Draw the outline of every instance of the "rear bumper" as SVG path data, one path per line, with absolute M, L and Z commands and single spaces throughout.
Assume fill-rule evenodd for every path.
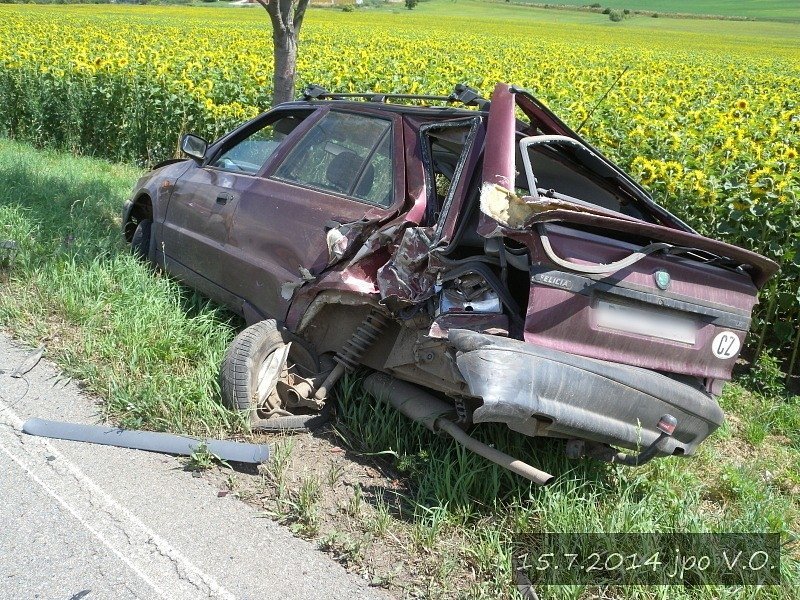
M 698 444 L 723 423 L 723 413 L 715 399 L 700 387 L 645 369 L 578 356 L 511 339 L 488 335 L 466 330 L 449 330 L 449 341 L 457 352 L 457 365 L 469 388 L 470 394 L 484 401 L 473 413 L 473 422 L 505 422 L 511 429 L 530 435 L 589 440 L 635 450 L 647 447 L 660 436 L 656 424 L 664 414 L 673 414 L 678 423 L 673 436 L 661 441 L 658 455 L 693 454 Z

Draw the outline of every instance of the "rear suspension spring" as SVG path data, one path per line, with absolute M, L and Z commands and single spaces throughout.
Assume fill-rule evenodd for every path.
M 370 313 L 339 352 L 335 355 L 334 360 L 341 365 L 348 371 L 354 370 L 358 365 L 365 352 L 370 348 L 385 329 L 388 324 L 386 316 L 377 309 L 373 309 Z
M 369 349 L 388 325 L 387 317 L 376 308 L 373 308 L 370 313 L 338 353 L 334 356 L 334 360 L 337 364 L 331 372 L 315 391 L 314 399 L 319 402 L 323 402 L 332 387 L 344 373 L 354 370 L 358 365 L 365 352 Z

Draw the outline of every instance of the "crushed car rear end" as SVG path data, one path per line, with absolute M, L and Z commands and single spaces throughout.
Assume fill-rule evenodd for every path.
M 776 265 L 764 257 L 696 234 L 686 225 L 652 202 L 644 191 L 525 92 L 499 83 L 492 98 L 487 128 L 480 198 L 479 234 L 488 239 L 498 239 L 506 262 L 527 270 L 529 285 L 515 300 L 525 308 L 523 330 L 504 338 L 481 331 L 450 329 L 448 339 L 456 353 L 456 363 L 471 395 L 480 400 L 472 415 L 473 422 L 501 422 L 525 434 L 570 439 L 569 452 L 575 456 L 585 454 L 635 464 L 642 462 L 616 452 L 613 447 L 650 451 L 648 455 L 692 455 L 698 444 L 722 424 L 723 414 L 716 400 L 743 346 L 759 287 L 776 271 Z M 522 111 L 530 122 L 515 118 Z

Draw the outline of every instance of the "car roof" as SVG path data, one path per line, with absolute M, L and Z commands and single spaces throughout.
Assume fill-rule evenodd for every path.
M 357 111 L 366 109 L 372 111 L 381 111 L 419 117 L 440 118 L 450 118 L 480 115 L 484 116 L 488 115 L 488 110 L 479 110 L 449 106 L 425 106 L 364 100 L 326 99 L 322 100 L 301 100 L 284 103 L 278 106 L 282 108 L 316 108 L 325 106 L 346 108 L 350 110 Z

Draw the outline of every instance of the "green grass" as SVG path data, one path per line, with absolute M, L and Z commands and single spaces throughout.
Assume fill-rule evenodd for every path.
M 464 597 L 508 598 L 512 553 L 524 551 L 525 536 L 552 531 L 601 532 L 739 532 L 778 531 L 796 536 L 800 506 L 797 499 L 800 452 L 796 428 L 767 426 L 766 437 L 751 445 L 740 422 L 766 408 L 774 409 L 793 401 L 792 413 L 797 413 L 797 400 L 757 397 L 735 384 L 727 387 L 724 402 L 734 424 L 702 446 L 697 458 L 657 460 L 638 470 L 588 461 L 574 462 L 563 458 L 563 442 L 526 439 L 500 427 L 477 428 L 473 435 L 512 455 L 519 456 L 559 477 L 547 488 L 523 485 L 520 479 L 474 455 L 444 437 L 434 435 L 360 392 L 353 378 L 341 388 L 342 423 L 338 426 L 353 448 L 367 452 L 394 453 L 396 467 L 407 472 L 415 484 L 408 503 L 413 514 L 413 537 L 418 551 L 452 556 L 453 550 L 478 574 L 478 580 Z M 800 591 L 796 559 L 786 561 L 787 576 L 784 588 L 760 589 L 693 588 L 630 588 L 606 591 L 615 598 L 795 598 Z M 590 589 L 554 587 L 545 591 L 547 598 L 594 597 Z M 782 432 L 793 437 L 788 449 L 783 438 L 774 437 Z
M 154 274 L 130 256 L 120 237 L 120 209 L 138 174 L 135 169 L 100 161 L 34 150 L 29 146 L 0 139 L 0 239 L 15 239 L 21 247 L 9 273 L 0 270 L 0 324 L 30 344 L 46 343 L 48 356 L 61 364 L 70 375 L 86 381 L 90 390 L 107 400 L 107 412 L 126 426 L 197 433 L 228 431 L 238 428 L 238 416 L 223 409 L 218 401 L 216 371 L 232 332 L 231 316 L 168 279 Z
M 620 10 L 625 9 L 663 14 L 671 14 L 713 16 L 796 22 L 800 20 L 800 4 L 792 0 L 617 0 L 600 0 L 601 6 Z M 517 3 L 546 4 L 553 6 L 582 7 L 593 5 L 595 1 L 563 0 L 512 0 Z
M 638 470 L 563 457 L 563 442 L 528 439 L 499 426 L 477 428 L 476 437 L 559 476 L 549 488 L 536 488 L 443 437 L 434 435 L 362 393 L 357 378 L 349 378 L 337 390 L 342 406 L 336 427 L 342 442 L 355 451 L 388 455 L 411 483 L 399 516 L 382 505 L 367 525 L 371 535 L 390 537 L 400 518 L 411 522 L 408 552 L 437 557 L 442 567 L 430 584 L 433 591 L 457 587 L 465 598 L 513 598 L 512 556 L 520 551 L 526 535 L 549 531 L 643 532 L 772 531 L 795 536 L 800 528 L 800 402 L 776 387 L 781 375 L 768 359 L 759 366 L 748 385 L 761 391 L 754 393 L 730 384 L 721 400 L 730 420 L 692 459 L 657 460 Z M 26 145 L 0 139 L 0 239 L 17 239 L 21 250 L 9 269 L 0 270 L 0 324 L 30 344 L 46 343 L 48 355 L 105 401 L 109 414 L 127 426 L 187 432 L 236 433 L 242 430 L 239 419 L 219 405 L 216 375 L 221 356 L 239 323 L 225 312 L 133 260 L 120 240 L 118 211 L 138 171 L 98 160 L 37 151 Z M 300 534 L 313 537 L 317 533 L 320 495 L 340 474 L 304 480 L 298 492 L 287 491 L 284 473 L 292 437 L 275 450 L 269 473 L 286 511 L 296 513 L 293 525 Z M 633 588 L 604 590 L 606 598 L 797 598 L 800 592 L 796 547 L 793 558 L 785 558 L 785 584 L 779 588 Z M 324 538 L 321 543 L 357 560 L 364 541 L 353 533 Z M 539 591 L 542 598 L 592 598 L 600 592 L 590 588 L 555 587 Z M 470 582 L 447 583 L 453 565 L 467 565 L 475 575 Z M 361 496 L 348 508 L 356 517 L 364 511 Z
M 547 9 L 537 6 L 548 2 L 535 2 L 526 7 L 523 0 L 512 0 L 511 4 L 498 0 L 430 0 L 421 3 L 412 11 L 405 11 L 397 16 L 421 15 L 467 21 L 479 18 L 488 27 L 506 21 L 533 27 L 547 27 L 547 40 L 591 40 L 601 33 L 615 32 L 615 44 L 641 47 L 643 36 L 647 36 L 647 46 L 653 48 L 675 48 L 676 38 L 681 39 L 681 47 L 710 49 L 715 45 L 728 54 L 734 45 L 741 47 L 743 51 L 759 42 L 786 48 L 796 52 L 800 44 L 800 38 L 796 22 L 800 22 L 800 3 L 792 9 L 795 16 L 785 22 L 767 21 L 745 21 L 696 19 L 655 19 L 648 16 L 636 15 L 617 23 L 610 22 L 608 16 L 600 12 Z M 602 6 L 624 5 L 626 0 L 612 0 Z M 388 5 L 378 10 L 397 10 Z

